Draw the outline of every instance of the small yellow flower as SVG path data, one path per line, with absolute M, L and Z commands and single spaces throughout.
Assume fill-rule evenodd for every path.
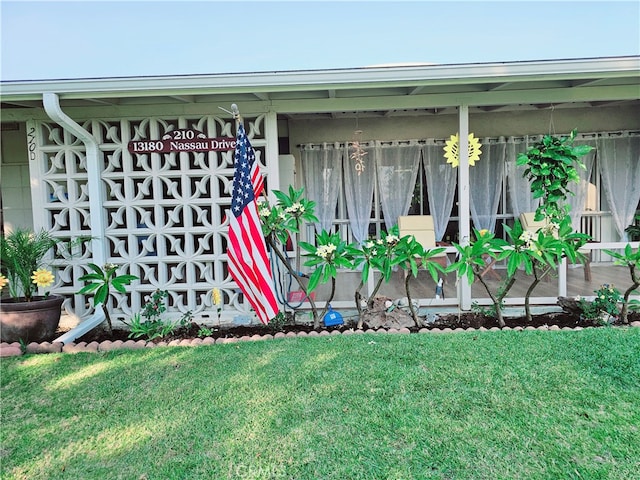
M 4 275 L 0 274 L 0 290 L 2 290 L 2 288 L 8 285 L 9 281 Z
M 54 282 L 54 277 L 51 271 L 46 269 L 42 268 L 33 272 L 32 279 L 32 283 L 36 284 L 39 287 L 45 288 L 51 286 Z
M 212 296 L 213 304 L 217 306 L 221 305 L 221 294 L 219 289 L 218 288 L 214 288 L 212 291 Z

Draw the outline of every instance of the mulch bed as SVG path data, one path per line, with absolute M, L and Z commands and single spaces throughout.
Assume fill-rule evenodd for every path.
M 435 322 L 418 327 L 410 327 L 409 331 L 413 333 L 426 329 L 430 330 L 459 329 L 487 329 L 498 327 L 497 319 L 491 316 L 475 313 L 466 312 L 459 314 L 444 314 L 436 317 Z M 592 322 L 582 321 L 578 315 L 563 312 L 532 315 L 532 322 L 527 322 L 525 317 L 505 317 L 506 326 L 512 328 L 541 327 L 576 328 L 597 327 L 602 325 Z M 213 331 L 210 337 L 217 339 L 251 337 L 269 335 L 274 335 L 279 332 L 286 334 L 303 332 L 310 333 L 314 331 L 313 326 L 309 325 L 295 324 L 297 325 L 285 325 L 278 329 L 260 325 L 244 326 L 223 326 L 219 328 L 209 328 Z M 85 342 L 124 341 L 130 340 L 129 331 L 115 328 L 111 336 L 104 330 L 98 328 L 80 338 L 76 339 L 75 343 Z M 153 339 L 154 343 L 167 343 L 178 340 L 184 340 L 197 338 L 201 325 L 194 322 L 188 326 L 177 329 L 170 335 L 161 339 Z M 336 333 L 356 329 L 354 324 L 347 323 L 341 326 L 326 328 L 322 327 L 315 332 L 326 331 Z M 640 320 L 640 313 L 636 312 L 628 314 L 629 323 Z M 362 331 L 373 333 L 379 330 L 364 327 Z

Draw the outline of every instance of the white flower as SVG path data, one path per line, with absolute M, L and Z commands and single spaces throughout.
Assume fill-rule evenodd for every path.
M 369 249 L 373 248 L 375 244 L 374 243 L 373 241 L 368 241 L 365 243 L 365 247 L 368 249 Z
M 298 214 L 296 213 L 302 214 L 305 210 L 304 206 L 299 202 L 297 202 L 288 207 L 285 210 L 286 212 L 292 214 Z
M 528 231 L 524 231 L 520 236 L 519 239 L 524 242 L 529 242 L 535 238 L 534 234 L 532 232 Z
M 259 215 L 262 217 L 268 217 L 270 214 L 270 210 L 268 207 L 264 207 L 259 210 Z
M 386 238 L 386 242 L 389 244 L 394 244 L 398 242 L 399 240 L 398 236 L 394 235 L 388 235 Z
M 326 259 L 335 251 L 337 247 L 336 246 L 332 244 L 327 244 L 329 245 L 322 245 L 318 247 L 317 246 L 316 255 L 324 259 Z

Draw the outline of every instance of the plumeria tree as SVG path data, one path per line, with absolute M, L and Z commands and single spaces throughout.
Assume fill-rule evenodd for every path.
M 354 268 L 361 268 L 361 278 L 354 297 L 355 303 L 359 316 L 357 328 L 361 329 L 363 325 L 363 318 L 362 303 L 364 299 L 362 292 L 363 286 L 367 284 L 370 274 L 377 271 L 379 275 L 371 294 L 366 300 L 367 309 L 372 309 L 374 299 L 383 282 L 388 282 L 393 272 L 393 268 L 402 262 L 399 255 L 400 242 L 398 235 L 398 227 L 394 225 L 388 233 L 383 231 L 380 239 L 369 239 L 361 244 L 353 243 L 347 246 L 346 250 L 351 259 Z
M 346 242 L 341 239 L 339 233 L 331 234 L 323 230 L 321 233 L 316 235 L 316 246 L 306 242 L 299 242 L 300 248 L 306 252 L 305 256 L 309 259 L 305 262 L 305 266 L 315 267 L 313 272 L 310 276 L 307 287 L 309 293 L 313 292 L 319 284 L 331 281 L 331 288 L 329 296 L 322 313 L 319 315 L 314 310 L 314 328 L 318 328 L 320 321 L 326 313 L 329 305 L 335 294 L 335 290 L 337 273 L 339 268 L 352 268 L 353 264 L 348 250 Z
M 277 190 L 272 191 L 278 200 L 275 204 L 271 205 L 264 198 L 260 203 L 258 211 L 265 240 L 271 252 L 277 256 L 289 273 L 296 281 L 310 305 L 315 327 L 319 326 L 320 320 L 314 300 L 310 295 L 311 291 L 307 286 L 307 282 L 300 269 L 300 230 L 305 223 L 317 222 L 318 218 L 314 214 L 315 203 L 302 197 L 303 189 L 296 190 L 291 186 L 287 194 Z M 285 252 L 287 245 L 291 238 L 292 233 L 295 237 L 295 269 L 291 264 Z
M 487 267 L 487 262 L 492 260 L 499 261 L 507 258 L 517 251 L 517 248 L 510 248 L 510 244 L 504 240 L 496 237 L 494 233 L 484 229 L 480 230 L 473 229 L 473 238 L 466 246 L 453 242 L 458 254 L 457 260 L 446 268 L 447 272 L 455 271 L 459 277 L 465 278 L 471 286 L 475 280 L 481 284 L 489 296 L 493 304 L 493 308 L 500 328 L 505 326 L 503 315 L 503 303 L 504 299 L 515 282 L 515 270 L 519 265 L 515 265 L 516 268 L 509 272 L 506 278 L 495 292 L 484 278 L 484 272 Z
M 520 249 L 521 261 L 525 267 L 525 272 L 532 280 L 525 294 L 525 314 L 528 321 L 532 320 L 530 304 L 530 299 L 534 289 L 546 276 L 557 270 L 558 266 L 565 257 L 573 264 L 577 261 L 584 262 L 586 257 L 579 250 L 587 241 L 590 237 L 585 234 L 578 233 L 573 230 L 570 216 L 566 215 L 558 223 L 552 222 L 546 227 L 540 229 L 537 233 L 525 232 L 519 236 L 515 246 Z
M 434 257 L 444 252 L 446 248 L 440 247 L 432 249 L 426 249 L 411 235 L 407 235 L 400 238 L 395 238 L 397 243 L 396 248 L 397 255 L 394 261 L 406 272 L 404 285 L 410 311 L 416 326 L 420 326 L 416 310 L 412 301 L 410 289 L 410 281 L 418 275 L 419 265 L 427 270 L 437 285 L 439 278 L 439 273 L 445 270 L 438 262 L 432 261 Z
M 112 333 L 112 323 L 107 302 L 112 288 L 121 293 L 126 293 L 125 286 L 130 284 L 134 280 L 140 278 L 134 275 L 127 274 L 117 275 L 118 266 L 112 263 L 108 263 L 101 267 L 89 262 L 88 267 L 93 271 L 80 277 L 79 280 L 85 282 L 85 286 L 77 294 L 86 294 L 93 293 L 94 309 L 100 305 L 105 315 L 109 333 Z

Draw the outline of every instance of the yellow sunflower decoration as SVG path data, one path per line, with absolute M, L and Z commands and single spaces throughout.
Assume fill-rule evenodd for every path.
M 457 132 L 455 135 L 451 135 L 450 140 L 447 140 L 444 149 L 445 153 L 444 157 L 447 159 L 447 163 L 452 164 L 452 168 L 456 168 L 459 164 L 459 135 Z M 478 139 L 474 137 L 473 133 L 470 133 L 468 137 L 469 149 L 469 165 L 474 166 L 476 161 L 479 160 L 481 152 L 481 145 Z

